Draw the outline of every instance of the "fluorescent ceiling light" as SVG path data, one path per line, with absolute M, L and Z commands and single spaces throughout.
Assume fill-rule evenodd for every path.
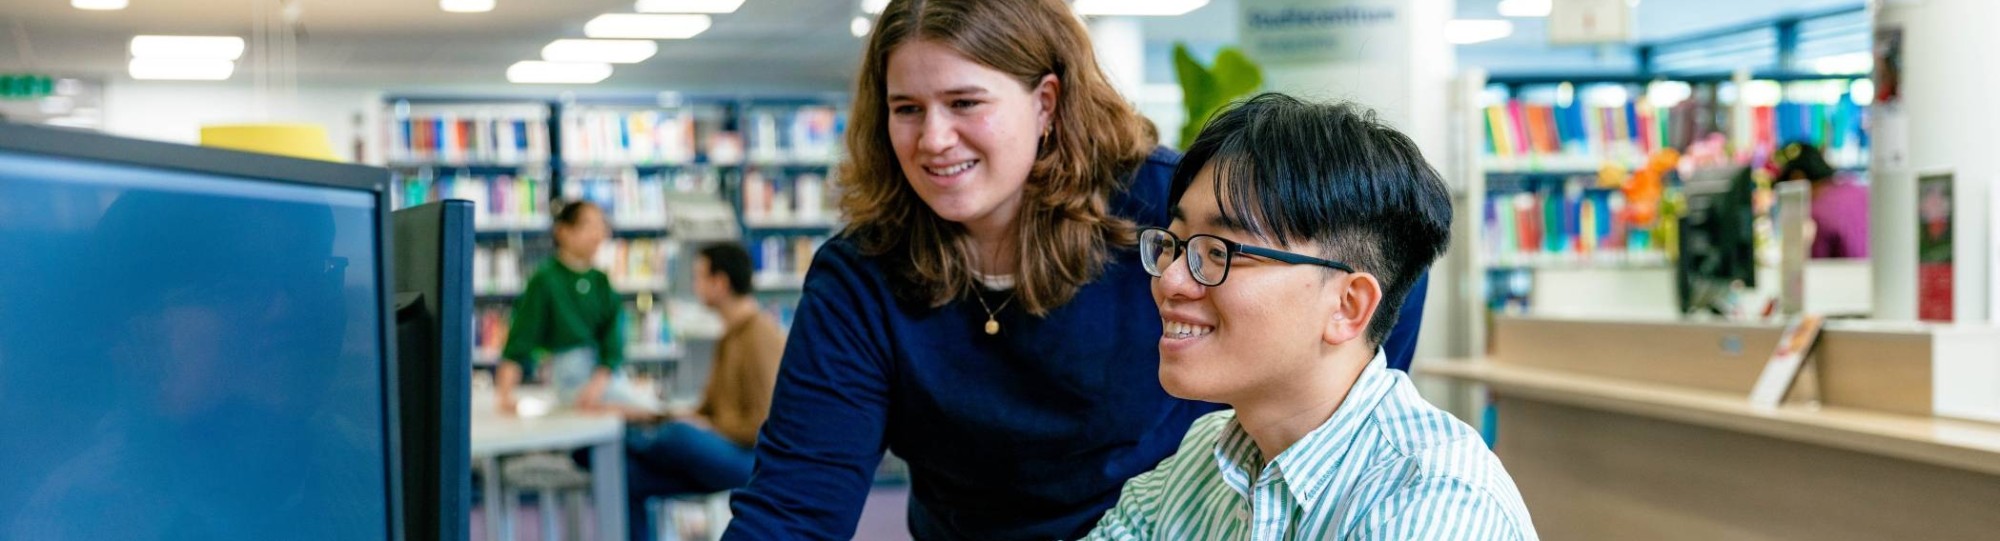
M 1209 0 L 1076 0 L 1072 9 L 1079 15 L 1092 16 L 1180 16 L 1209 4 Z
M 709 28 L 711 21 L 710 16 L 695 14 L 603 14 L 589 21 L 584 28 L 587 37 L 601 39 L 686 39 L 696 36 Z
M 583 62 L 579 63 L 534 61 L 523 61 L 512 64 L 507 71 L 508 80 L 513 83 L 534 84 L 591 84 L 599 82 L 609 77 L 613 70 L 611 64 L 598 62 Z
M 1867 74 L 1873 69 L 1874 58 L 1871 52 L 1865 51 L 1832 55 L 1814 59 L 1810 63 L 1815 73 L 1832 75 L 1839 74 Z
M 129 47 L 131 56 L 135 58 L 184 59 L 235 60 L 241 57 L 245 49 L 244 38 L 232 36 L 184 36 L 140 35 L 131 39 Z
M 1689 99 L 1692 95 L 1692 87 L 1689 83 L 1680 81 L 1656 81 L 1647 86 L 1646 94 L 1648 102 L 1653 106 L 1662 107 L 1670 107 Z
M 1496 19 L 1453 19 L 1445 22 L 1445 36 L 1450 43 L 1460 45 L 1473 44 L 1501 39 L 1513 34 L 1513 24 L 1509 21 Z
M 595 62 L 621 64 L 638 63 L 654 56 L 658 51 L 656 42 L 645 40 L 602 40 L 580 39 L 558 39 L 545 46 L 542 52 L 543 59 L 552 62 Z
M 861 6 L 864 13 L 873 14 L 879 14 L 883 12 L 890 0 L 861 0 Z
M 1600 108 L 1621 107 L 1631 101 L 1631 92 L 1621 85 L 1593 85 L 1585 87 L 1583 101 L 1587 106 Z
M 74 8 L 85 10 L 119 10 L 124 9 L 129 6 L 127 0 L 72 0 L 71 3 Z
M 1504 17 L 1518 17 L 1522 18 L 1543 17 L 1548 17 L 1552 9 L 1552 0 L 1501 0 L 1497 7 L 1499 14 Z
M 475 13 L 488 12 L 494 9 L 496 0 L 440 0 L 439 4 L 441 9 L 446 12 L 459 13 Z
M 853 35 L 858 38 L 867 36 L 872 29 L 872 22 L 865 16 L 857 16 L 850 22 L 850 30 Z
M 1741 87 L 1740 98 L 1744 104 L 1755 107 L 1774 106 L 1782 101 L 1784 96 L 1783 86 L 1776 81 L 1764 80 L 1751 80 Z
M 1871 79 L 1864 79 L 1855 80 L 1850 86 L 1849 94 L 1856 105 L 1865 107 L 1871 105 L 1875 94 L 1875 86 Z
M 130 76 L 135 79 L 148 80 L 226 80 L 233 74 L 234 62 L 226 59 L 145 58 L 133 58 L 128 67 Z
M 720 14 L 733 13 L 739 9 L 745 0 L 638 0 L 634 10 L 643 13 L 697 13 Z

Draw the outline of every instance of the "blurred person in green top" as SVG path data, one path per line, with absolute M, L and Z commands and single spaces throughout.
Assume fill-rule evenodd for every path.
M 560 205 L 555 212 L 552 231 L 557 253 L 539 265 L 514 305 L 512 320 L 496 378 L 496 397 L 501 413 L 514 414 L 517 401 L 512 391 L 520 381 L 524 365 L 531 368 L 544 359 L 560 405 L 583 411 L 614 413 L 632 416 L 650 415 L 659 410 L 655 401 L 633 390 L 619 369 L 623 363 L 622 303 L 605 273 L 591 266 L 597 252 L 610 233 L 601 210 L 590 202 L 578 201 Z

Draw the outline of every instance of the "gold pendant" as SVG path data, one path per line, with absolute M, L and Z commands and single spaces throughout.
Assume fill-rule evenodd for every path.
M 989 335 L 997 335 L 1000 329 L 999 323 L 993 318 L 989 317 L 989 319 L 985 325 L 985 332 Z

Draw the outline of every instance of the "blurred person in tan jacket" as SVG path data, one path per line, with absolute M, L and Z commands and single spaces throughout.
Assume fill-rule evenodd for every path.
M 693 290 L 701 302 L 721 316 L 726 330 L 718 342 L 700 406 L 693 412 L 676 412 L 653 419 L 634 419 L 626 435 L 628 502 L 631 538 L 635 540 L 646 539 L 653 530 L 646 503 L 649 499 L 726 491 L 746 485 L 750 476 L 757 435 L 769 411 L 786 333 L 772 316 L 762 311 L 752 294 L 752 264 L 747 250 L 738 243 L 728 242 L 703 246 L 694 262 Z

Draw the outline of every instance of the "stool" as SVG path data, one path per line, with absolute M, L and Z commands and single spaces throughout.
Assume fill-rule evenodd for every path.
M 655 523 L 655 539 L 659 541 L 719 541 L 731 516 L 729 505 L 730 492 L 724 491 L 702 495 L 671 498 L 657 498 L 653 500 L 654 510 L 658 517 Z
M 590 477 L 578 468 L 572 460 L 566 456 L 551 454 L 534 454 L 507 459 L 502 467 L 503 504 L 507 507 L 504 516 L 512 517 L 522 491 L 537 493 L 540 506 L 542 532 L 541 539 L 551 541 L 557 539 L 557 522 L 564 523 L 564 539 L 582 541 L 582 525 L 585 521 L 583 507 L 584 496 L 590 485 Z M 563 500 L 565 520 L 557 521 L 557 500 Z

